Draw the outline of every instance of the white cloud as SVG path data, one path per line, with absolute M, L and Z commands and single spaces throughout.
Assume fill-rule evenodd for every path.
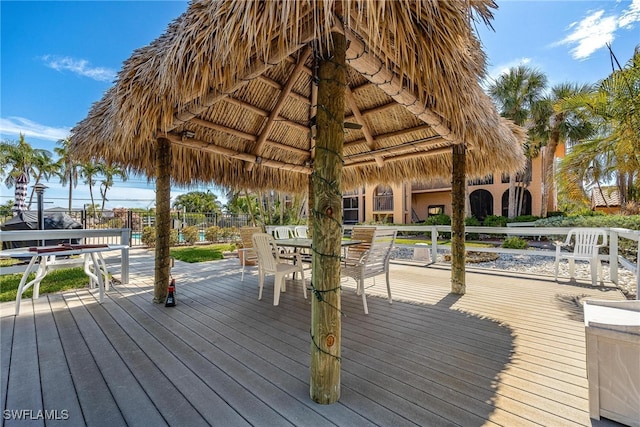
M 574 22 L 569 25 L 570 34 L 566 37 L 553 45 L 567 45 L 574 46 L 570 51 L 573 58 L 580 60 L 587 59 L 596 51 L 601 48 L 605 47 L 607 43 L 611 44 L 615 38 L 617 32 L 623 30 L 630 30 L 634 28 L 636 22 L 640 22 L 640 0 L 633 0 L 628 7 L 619 14 L 606 15 L 604 10 L 591 11 L 585 18 L 578 22 Z
M 87 60 L 68 57 L 61 57 L 53 55 L 46 55 L 41 58 L 47 66 L 58 71 L 70 71 L 81 76 L 90 78 L 99 81 L 112 82 L 116 76 L 116 72 L 111 69 L 100 67 L 92 67 Z
M 20 117 L 11 117 L 7 118 L 0 118 L 0 133 L 4 135 L 13 135 L 17 136 L 21 133 L 27 137 L 39 138 L 39 139 L 55 141 L 68 137 L 70 133 L 70 128 L 56 128 L 36 123 L 28 119 Z
M 617 27 L 617 18 L 614 16 L 604 16 L 605 10 L 599 10 L 592 13 L 579 22 L 572 23 L 569 27 L 572 31 L 569 35 L 559 42 L 560 45 L 571 45 L 576 47 L 571 49 L 571 54 L 574 59 L 586 59 L 597 50 L 612 42 L 614 38 Z
M 623 11 L 618 21 L 619 27 L 626 29 L 633 29 L 635 23 L 640 22 L 640 0 L 633 0 L 629 8 Z

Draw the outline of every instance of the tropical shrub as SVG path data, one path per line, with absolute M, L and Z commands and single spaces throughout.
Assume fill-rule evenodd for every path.
M 528 247 L 528 242 L 525 240 L 516 236 L 510 236 L 512 237 L 507 237 L 504 241 L 502 245 L 503 248 L 514 249 L 524 249 Z
M 489 215 L 484 219 L 483 224 L 483 226 L 492 227 L 505 227 L 507 223 L 507 218 L 502 216 L 490 215 Z
M 156 240 L 156 236 L 155 227 L 147 226 L 145 226 L 142 231 L 141 240 L 143 244 L 149 247 L 155 247 Z
M 141 240 L 143 244 L 149 247 L 155 247 L 156 243 L 156 231 L 155 227 L 149 226 L 145 226 L 142 231 Z M 179 234 L 177 229 L 172 229 L 170 232 L 170 245 L 174 246 L 178 244 L 179 238 Z
M 451 217 L 445 214 L 436 214 L 438 215 L 433 215 L 428 217 L 424 222 L 424 224 L 429 225 L 451 225 Z
M 220 227 L 216 226 L 211 226 L 207 228 L 206 227 L 204 234 L 205 240 L 210 241 L 208 242 L 216 243 L 221 235 L 222 235 L 222 230 Z
M 182 229 L 182 233 L 183 239 L 187 244 L 192 245 L 199 241 L 199 228 L 195 226 L 187 226 Z

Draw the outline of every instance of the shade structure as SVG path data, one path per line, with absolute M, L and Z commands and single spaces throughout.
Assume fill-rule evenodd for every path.
M 477 178 L 496 171 L 515 172 L 525 165 L 521 145 L 526 132 L 501 117 L 478 83 L 484 72 L 485 58 L 473 30 L 475 21 L 488 21 L 495 6 L 492 1 L 378 1 L 281 1 L 193 1 L 185 13 L 170 24 L 166 33 L 149 45 L 136 50 L 125 63 L 113 87 L 91 109 L 87 117 L 72 129 L 72 151 L 82 159 L 93 159 L 122 165 L 153 178 L 158 137 L 171 141 L 172 159 L 171 176 L 174 184 L 206 183 L 210 182 L 236 189 L 273 189 L 291 192 L 306 192 L 315 155 L 314 122 L 318 107 L 316 100 L 318 52 L 331 40 L 331 31 L 343 32 L 348 44 L 346 55 L 347 73 L 342 186 L 345 191 L 364 184 L 412 181 L 426 182 L 451 176 L 453 144 L 467 145 L 467 176 Z
M 169 274 L 169 175 L 176 184 L 210 182 L 237 189 L 269 189 L 301 193 L 313 188 L 313 223 L 311 359 L 310 398 L 326 405 L 340 399 L 341 325 L 339 271 L 342 191 L 367 183 L 425 181 L 451 176 L 453 146 L 468 152 L 463 161 L 467 175 L 478 176 L 497 171 L 514 172 L 522 168 L 524 131 L 500 117 L 478 83 L 484 71 L 484 56 L 472 29 L 473 19 L 490 19 L 492 1 L 444 1 L 285 0 L 281 1 L 194 1 L 161 38 L 135 52 L 124 65 L 115 84 L 72 131 L 72 148 L 79 157 L 117 163 L 157 179 L 157 236 L 154 302 L 163 301 Z

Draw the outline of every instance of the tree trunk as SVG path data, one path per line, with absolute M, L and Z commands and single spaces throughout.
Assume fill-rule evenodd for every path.
M 553 203 L 553 194 L 555 193 L 554 166 L 555 152 L 559 143 L 560 135 L 559 130 L 555 129 L 551 133 L 548 144 L 544 152 L 543 163 L 543 178 L 544 182 L 542 198 L 542 202 L 541 217 L 545 218 L 548 215 L 549 205 L 552 205 L 555 211 L 555 203 Z M 563 120 L 563 116 L 559 116 L 559 120 Z
M 164 303 L 166 298 L 170 277 L 170 235 L 171 231 L 170 210 L 170 194 L 171 148 L 169 140 L 160 137 L 157 142 L 156 159 L 156 230 L 155 265 L 154 297 L 153 303 Z
M 452 193 L 451 245 L 452 256 L 451 267 L 451 291 L 453 294 L 464 295 L 466 291 L 465 268 L 465 212 L 466 150 L 464 144 L 455 144 L 453 148 L 452 158 L 453 162 L 452 185 Z
M 252 204 L 247 190 L 245 189 L 244 188 L 244 192 L 250 217 L 251 219 L 252 226 L 256 227 L 256 221 L 252 207 Z
M 508 209 L 508 218 L 512 218 L 515 217 L 515 192 L 516 174 L 510 174 L 509 178 Z
M 316 153 L 313 176 L 314 203 L 313 207 L 314 225 L 313 234 L 311 328 L 311 367 L 310 396 L 313 401 L 323 404 L 335 403 L 340 398 L 341 352 L 341 309 L 340 272 L 342 205 L 341 180 L 342 176 L 342 157 L 344 138 L 344 119 L 346 76 L 345 54 L 346 48 L 346 40 L 344 34 L 332 33 L 332 46 L 324 46 L 318 70 L 318 96 Z
M 68 211 L 69 215 L 71 215 L 72 209 L 72 198 L 73 178 L 73 174 L 71 170 L 69 173 L 69 196 Z

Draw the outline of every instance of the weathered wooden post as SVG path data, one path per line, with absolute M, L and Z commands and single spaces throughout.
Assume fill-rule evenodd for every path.
M 170 235 L 171 231 L 170 216 L 170 193 L 171 185 L 170 180 L 171 172 L 171 144 L 169 140 L 164 138 L 158 138 L 157 142 L 156 157 L 156 216 L 155 229 L 156 233 L 155 262 L 154 294 L 153 303 L 165 303 L 170 277 Z
M 346 40 L 343 34 L 332 33 L 332 46 L 323 46 L 318 71 L 318 95 L 316 121 L 317 126 L 315 156 L 313 175 L 313 238 L 312 275 L 313 295 L 311 309 L 311 366 L 310 397 L 317 403 L 328 404 L 336 402 L 340 396 L 341 342 L 341 313 L 340 268 L 342 209 L 341 179 L 342 175 L 342 157 L 344 138 L 344 119 L 346 76 L 345 56 L 346 48 Z
M 462 295 L 466 293 L 465 268 L 465 211 L 466 149 L 464 143 L 453 145 L 452 158 L 453 167 L 452 176 L 452 193 L 451 249 L 452 253 L 451 268 L 451 293 Z

